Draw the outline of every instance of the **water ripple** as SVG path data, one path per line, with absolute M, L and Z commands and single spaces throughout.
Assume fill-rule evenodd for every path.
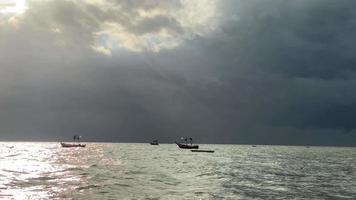
M 354 148 L 310 147 L 259 146 L 253 149 L 249 146 L 229 145 L 201 145 L 215 150 L 215 154 L 201 154 L 179 149 L 174 145 L 160 145 L 155 147 L 144 144 L 103 144 L 91 143 L 85 148 L 61 148 L 58 143 L 2 143 L 0 147 L 0 199 L 356 199 L 356 152 Z

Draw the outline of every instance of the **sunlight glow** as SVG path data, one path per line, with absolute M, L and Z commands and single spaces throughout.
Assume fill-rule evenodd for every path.
M 205 36 L 216 29 L 217 25 L 217 18 L 216 1 L 210 0 L 191 1 L 185 0 L 181 0 L 181 7 L 174 10 L 166 10 L 161 8 L 139 9 L 136 11 L 137 15 L 130 15 L 133 26 L 136 26 L 136 30 L 140 28 L 139 24 L 146 21 L 152 21 L 152 23 L 159 23 L 154 21 L 156 17 L 164 17 L 179 24 L 179 27 L 162 26 L 159 30 L 148 32 L 138 33 L 128 28 L 126 24 L 121 22 L 110 21 L 104 22 L 101 26 L 101 30 L 95 33 L 96 43 L 91 47 L 95 51 L 107 55 L 111 55 L 111 50 L 118 48 L 123 48 L 134 52 L 149 51 L 158 52 L 163 49 L 171 49 L 176 47 L 183 43 L 184 41 L 189 40 L 197 36 Z M 92 0 L 91 3 L 95 2 L 98 4 L 106 1 L 96 1 Z
M 217 29 L 219 21 L 219 15 L 217 7 L 217 0 L 201 0 L 197 1 L 181 0 L 174 2 L 165 1 L 157 2 L 149 0 L 133 3 L 128 3 L 124 1 L 96 0 L 87 0 L 75 1 L 70 0 L 72 6 L 77 6 L 84 12 L 71 15 L 76 17 L 68 21 L 62 19 L 66 13 L 62 10 L 58 10 L 58 15 L 46 18 L 51 25 L 47 29 L 55 39 L 56 45 L 65 47 L 68 42 L 65 37 L 79 33 L 88 33 L 93 36 L 93 40 L 89 42 L 88 47 L 95 52 L 103 55 L 110 56 L 115 50 L 120 49 L 128 50 L 134 52 L 140 52 L 144 51 L 159 52 L 165 49 L 173 49 L 181 45 L 185 42 L 198 37 L 207 37 Z M 35 16 L 45 16 L 46 12 L 46 6 L 50 6 L 54 7 L 61 1 L 53 0 L 0 0 L 0 25 L 10 25 L 16 29 L 20 28 L 24 19 L 28 19 Z M 83 29 L 82 31 L 78 31 L 71 33 L 74 29 L 68 27 L 72 21 L 78 22 L 79 26 L 75 26 L 75 29 Z M 31 10 L 37 10 L 32 7 L 42 5 L 43 2 L 43 12 L 40 7 L 36 13 L 26 12 L 31 6 Z M 99 12 L 92 12 L 90 8 L 95 8 Z M 29 13 L 32 16 L 25 16 Z
M 22 14 L 27 9 L 26 4 L 26 0 L 2 0 L 0 3 L 0 13 L 7 13 Z

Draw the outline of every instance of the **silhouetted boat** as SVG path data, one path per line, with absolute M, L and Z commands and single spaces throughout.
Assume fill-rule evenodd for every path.
M 194 150 L 191 150 L 191 152 L 200 152 L 213 153 L 216 151 L 212 150 L 205 150 L 198 149 Z
M 180 139 L 185 141 L 185 143 L 181 143 L 175 142 L 178 146 L 179 148 L 186 149 L 198 149 L 199 147 L 199 145 L 193 145 L 192 142 L 193 141 L 191 137 L 190 139 L 189 137 L 190 143 L 188 143 L 188 139 L 187 137 L 183 138 L 183 137 Z
M 152 140 L 154 141 L 150 142 L 151 145 L 159 145 L 158 140 Z
M 186 149 L 199 149 L 199 145 L 188 144 L 180 143 L 176 142 L 176 144 L 177 144 L 179 148 Z
M 62 147 L 67 147 L 65 148 L 70 147 L 86 147 L 86 144 L 74 143 L 66 143 L 62 142 L 60 143 Z
M 74 135 L 73 138 L 73 143 L 68 143 L 62 142 L 60 143 L 62 147 L 67 147 L 65 148 L 72 147 L 84 147 L 87 145 L 85 144 L 80 144 L 79 141 L 81 137 L 82 136 Z

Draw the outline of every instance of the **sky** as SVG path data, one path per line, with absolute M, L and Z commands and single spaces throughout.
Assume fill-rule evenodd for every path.
M 356 17 L 355 0 L 213 0 L 61 0 L 0 0 L 0 141 L 58 141 L 71 139 L 73 134 L 81 134 L 84 141 L 113 142 L 148 142 L 154 139 L 169 143 L 186 136 L 191 137 L 198 143 L 269 144 L 356 146 Z

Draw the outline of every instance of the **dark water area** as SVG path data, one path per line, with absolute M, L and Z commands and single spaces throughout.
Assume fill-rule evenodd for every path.
M 269 146 L 233 145 L 199 145 L 203 148 L 213 149 L 216 153 L 199 153 L 181 149 L 174 144 L 161 144 L 157 146 L 146 144 L 117 143 L 113 144 L 103 143 L 88 143 L 86 148 L 63 148 L 57 143 L 15 143 L 5 142 L 0 144 L 0 199 L 351 199 L 356 199 L 356 148 L 322 147 Z

